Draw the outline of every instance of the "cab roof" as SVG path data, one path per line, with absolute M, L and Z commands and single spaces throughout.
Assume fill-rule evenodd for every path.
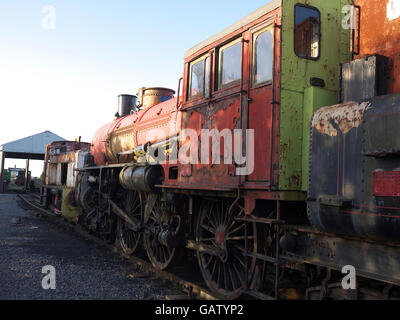
M 272 0 L 272 1 L 260 8 L 245 17 L 226 29 L 211 37 L 193 47 L 185 52 L 184 58 L 186 59 L 202 49 L 213 43 L 218 40 L 228 35 L 245 26 L 255 20 L 261 17 L 278 8 L 282 6 L 282 0 Z

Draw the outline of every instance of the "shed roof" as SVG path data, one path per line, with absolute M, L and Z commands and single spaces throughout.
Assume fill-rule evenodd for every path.
M 0 150 L 12 157 L 13 154 L 45 154 L 45 145 L 57 141 L 66 141 L 65 139 L 49 131 L 45 131 L 40 133 L 17 140 L 4 144 L 0 146 Z
M 190 56 L 194 54 L 198 51 L 202 49 L 216 41 L 245 26 L 253 21 L 274 10 L 282 5 L 282 0 L 272 0 L 267 4 L 248 15 L 236 23 L 215 35 L 198 44 L 187 51 L 184 56 L 185 59 Z

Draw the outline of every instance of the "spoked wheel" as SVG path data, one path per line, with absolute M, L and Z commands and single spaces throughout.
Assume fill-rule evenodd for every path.
M 243 292 L 245 285 L 246 271 L 248 280 L 252 280 L 256 264 L 256 258 L 247 258 L 247 269 L 244 255 L 245 247 L 245 226 L 244 222 L 234 220 L 235 217 L 244 216 L 244 208 L 236 205 L 229 214 L 229 209 L 233 201 L 225 200 L 219 200 L 206 202 L 199 215 L 198 219 L 196 237 L 197 241 L 204 246 L 210 246 L 222 253 L 218 255 L 198 251 L 197 254 L 199 265 L 203 276 L 208 286 L 217 297 L 224 300 L 237 299 Z M 257 252 L 257 229 L 254 223 L 249 223 L 247 228 L 248 246 L 248 252 Z
M 164 231 L 169 229 L 168 219 L 167 218 L 163 211 L 161 199 L 161 195 L 151 195 L 157 197 L 146 224 L 146 231 L 144 234 L 144 245 L 149 259 L 154 267 L 160 270 L 163 270 L 169 267 L 172 263 L 175 257 L 177 252 L 177 248 L 170 248 L 160 243 L 159 238 L 160 233 Z
M 132 230 L 127 223 L 123 219 L 119 218 L 118 221 L 118 233 L 120 245 L 125 254 L 132 255 L 136 250 L 140 242 L 141 236 L 140 232 Z M 125 204 L 125 211 L 129 216 L 135 223 L 140 224 L 142 215 L 142 200 L 141 196 L 138 192 L 134 191 L 129 191 L 126 193 Z

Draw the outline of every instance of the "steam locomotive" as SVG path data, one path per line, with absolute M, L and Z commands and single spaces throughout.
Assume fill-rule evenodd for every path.
M 343 298 L 348 299 L 397 298 L 400 281 L 400 138 L 398 126 L 400 119 L 400 5 L 396 0 L 297 0 L 272 0 L 263 7 L 221 32 L 190 49 L 185 55 L 183 76 L 179 81 L 177 93 L 167 88 L 141 88 L 137 96 L 121 95 L 116 119 L 100 128 L 93 138 L 89 155 L 76 177 L 75 200 L 79 207 L 78 222 L 105 239 L 119 242 L 126 254 L 134 254 L 142 244 L 152 264 L 159 270 L 166 269 L 184 257 L 196 256 L 204 280 L 215 296 L 222 299 L 236 299 L 244 293 L 261 298 Z M 346 291 L 341 284 L 343 266 L 353 266 L 357 277 L 357 287 Z

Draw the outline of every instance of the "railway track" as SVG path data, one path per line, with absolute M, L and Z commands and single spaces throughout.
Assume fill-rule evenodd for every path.
M 118 245 L 117 242 L 110 244 L 103 240 L 95 236 L 88 233 L 87 230 L 79 225 L 73 224 L 62 219 L 50 211 L 43 208 L 39 205 L 39 198 L 37 195 L 27 194 L 24 195 L 18 194 L 18 198 L 22 201 L 21 205 L 25 204 L 38 213 L 49 222 L 78 235 L 106 250 L 120 255 L 131 262 L 133 267 L 140 273 L 149 274 L 156 274 L 165 279 L 181 287 L 187 296 L 165 297 L 170 300 L 184 299 L 203 300 L 217 300 L 207 288 L 197 264 L 193 261 L 189 261 L 182 265 L 172 267 L 166 271 L 160 271 L 153 267 L 153 265 L 147 261 L 147 256 L 144 250 L 138 250 L 135 256 L 126 255 Z M 390 290 L 391 286 L 379 286 L 379 282 L 360 277 L 358 291 L 361 299 L 399 299 L 398 295 L 389 296 L 386 290 Z M 284 300 L 297 300 L 295 292 L 286 292 L 282 291 L 280 298 Z M 242 296 L 245 300 L 253 299 L 262 300 L 266 298 L 262 296 L 252 296 L 250 293 Z M 348 297 L 344 297 L 344 299 L 354 299 L 350 296 L 356 292 L 350 292 Z M 310 292 L 314 290 L 319 291 L 318 287 L 308 289 Z M 331 283 L 333 287 L 338 285 L 335 283 Z M 336 298 L 340 299 L 340 295 Z
M 39 205 L 40 197 L 34 194 L 18 194 L 17 196 L 21 201 L 39 214 L 48 221 L 93 242 L 98 245 L 111 252 L 119 254 L 132 263 L 133 267 L 143 273 L 147 273 L 151 274 L 155 273 L 163 278 L 172 282 L 180 286 L 187 295 L 187 299 L 210 300 L 217 300 L 206 288 L 201 277 L 197 278 L 193 278 L 193 274 L 200 275 L 200 270 L 197 272 L 192 272 L 194 268 L 198 269 L 197 265 L 193 264 L 176 267 L 172 267 L 169 271 L 160 271 L 155 269 L 146 259 L 144 252 L 139 252 L 137 256 L 128 256 L 120 249 L 116 243 L 110 244 L 99 238 L 88 233 L 85 229 L 78 225 L 69 222 L 58 217 L 50 211 L 43 208 Z M 182 299 L 186 297 L 181 296 L 179 297 L 165 297 L 168 299 Z M 188 271 L 190 271 L 190 276 Z

